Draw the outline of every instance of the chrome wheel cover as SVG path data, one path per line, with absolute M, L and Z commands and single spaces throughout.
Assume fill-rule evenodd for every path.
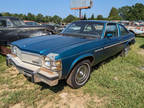
M 77 85 L 82 85 L 86 82 L 89 77 L 90 73 L 90 65 L 88 63 L 84 63 L 84 64 L 78 67 L 75 78 L 75 81 Z

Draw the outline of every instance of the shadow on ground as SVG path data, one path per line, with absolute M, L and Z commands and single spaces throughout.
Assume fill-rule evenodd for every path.
M 49 85 L 42 82 L 34 83 L 40 86 L 41 87 L 40 90 L 42 91 L 46 89 L 48 89 L 54 92 L 55 93 L 57 93 L 63 90 L 65 86 L 69 86 L 67 85 L 65 80 L 60 80 L 58 84 L 59 85 L 53 86 L 49 86 Z M 28 81 L 33 83 L 32 79 L 29 77 L 25 76 Z
M 42 83 L 36 83 L 41 86 L 41 90 L 49 89 L 50 90 L 54 92 L 55 93 L 57 93 L 63 90 L 65 86 L 68 86 L 65 81 L 66 80 L 60 80 L 58 84 L 58 85 L 52 87 L 46 84 L 41 82 Z
M 144 44 L 139 47 L 143 49 L 144 49 Z
M 41 90 L 40 88 L 41 91 L 47 89 L 48 89 L 54 92 L 55 93 L 57 93 L 63 90 L 64 88 L 64 87 L 68 86 L 65 80 L 60 80 L 58 84 L 58 85 L 52 87 L 46 84 L 41 82 L 42 83 L 35 83 L 41 86 Z M 119 54 L 118 54 L 114 56 L 109 58 L 109 59 L 106 60 L 98 64 L 92 68 L 92 72 L 93 72 L 98 69 L 101 67 L 99 66 L 101 66 L 108 63 L 117 57 L 121 55 Z
M 137 38 L 144 38 L 144 34 L 140 34 L 142 35 L 136 35 Z

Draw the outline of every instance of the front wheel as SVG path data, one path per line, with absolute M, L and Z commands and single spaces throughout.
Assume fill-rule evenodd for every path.
M 81 62 L 76 65 L 71 72 L 70 75 L 67 80 L 67 84 L 71 86 L 71 87 L 77 89 L 75 88 L 79 88 L 83 86 L 88 80 L 90 76 L 91 71 L 91 67 L 90 62 L 89 60 L 85 60 Z
M 123 57 L 127 56 L 130 49 L 130 46 L 128 44 L 123 50 L 121 53 L 122 58 Z

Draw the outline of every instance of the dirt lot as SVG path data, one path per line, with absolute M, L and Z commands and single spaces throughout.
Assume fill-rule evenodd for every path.
M 120 57 L 119 56 L 115 58 L 104 64 L 97 69 L 92 72 L 91 77 L 88 83 L 83 87 L 79 89 L 71 89 L 64 81 L 60 81 L 58 86 L 51 87 L 43 83 L 39 83 L 35 84 L 31 83 L 29 79 L 25 78 L 23 75 L 19 74 L 15 68 L 10 68 L 6 67 L 5 62 L 5 57 L 0 56 L 0 93 L 0 108 L 26 108 L 24 107 L 33 108 L 97 108 L 95 107 L 102 108 L 108 107 L 117 108 L 143 108 L 144 106 L 144 50 L 144 38 L 136 38 L 137 42 L 134 46 L 132 46 L 128 56 L 124 58 Z

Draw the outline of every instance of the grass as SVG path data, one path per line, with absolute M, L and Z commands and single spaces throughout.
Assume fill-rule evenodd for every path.
M 62 81 L 61 81 L 59 85 L 54 87 L 49 87 L 48 85 L 42 84 L 34 84 L 30 82 L 22 75 L 20 75 L 12 69 L 7 70 L 7 68 L 5 65 L 4 60 L 5 62 L 5 57 L 0 56 L 0 92 L 0 107 L 7 107 L 19 104 L 23 105 L 25 107 L 29 106 L 30 107 L 42 107 L 48 104 L 49 106 L 51 105 L 54 107 L 61 107 L 59 106 L 64 105 L 69 108 L 69 104 L 73 103 L 72 98 L 73 100 L 80 99 L 82 103 L 82 97 L 87 96 L 85 99 L 86 102 L 85 107 L 92 108 L 96 107 L 109 108 L 143 108 L 144 106 L 144 70 L 141 68 L 144 67 L 144 54 L 138 52 L 140 52 L 144 50 L 144 38 L 140 38 L 136 38 L 136 44 L 132 46 L 130 51 L 127 57 L 119 57 L 119 56 L 104 64 L 97 69 L 92 72 L 91 77 L 87 84 L 83 87 L 79 89 L 75 90 L 74 90 L 69 87 Z M 68 93 L 68 95 L 67 102 L 63 103 L 66 99 L 62 99 L 59 95 L 63 93 Z M 72 96 L 69 94 L 73 94 Z
M 130 51 L 128 56 L 124 58 L 120 57 L 118 57 L 115 59 L 114 59 L 108 63 L 100 67 L 99 69 L 92 73 L 91 78 L 91 79 L 84 88 L 84 91 L 87 93 L 91 93 L 96 94 L 103 97 L 107 97 L 111 100 L 110 101 L 107 105 L 108 107 L 127 108 L 143 108 L 144 106 L 144 82 L 144 70 L 143 70 L 140 68 L 144 66 L 144 55 L 139 55 L 137 52 L 141 51 L 140 46 L 144 45 L 144 38 L 137 38 L 137 42 L 133 47 L 132 45 L 132 50 Z
M 5 61 L 5 57 L 1 55 L 0 56 L 0 63 L 4 62 Z

